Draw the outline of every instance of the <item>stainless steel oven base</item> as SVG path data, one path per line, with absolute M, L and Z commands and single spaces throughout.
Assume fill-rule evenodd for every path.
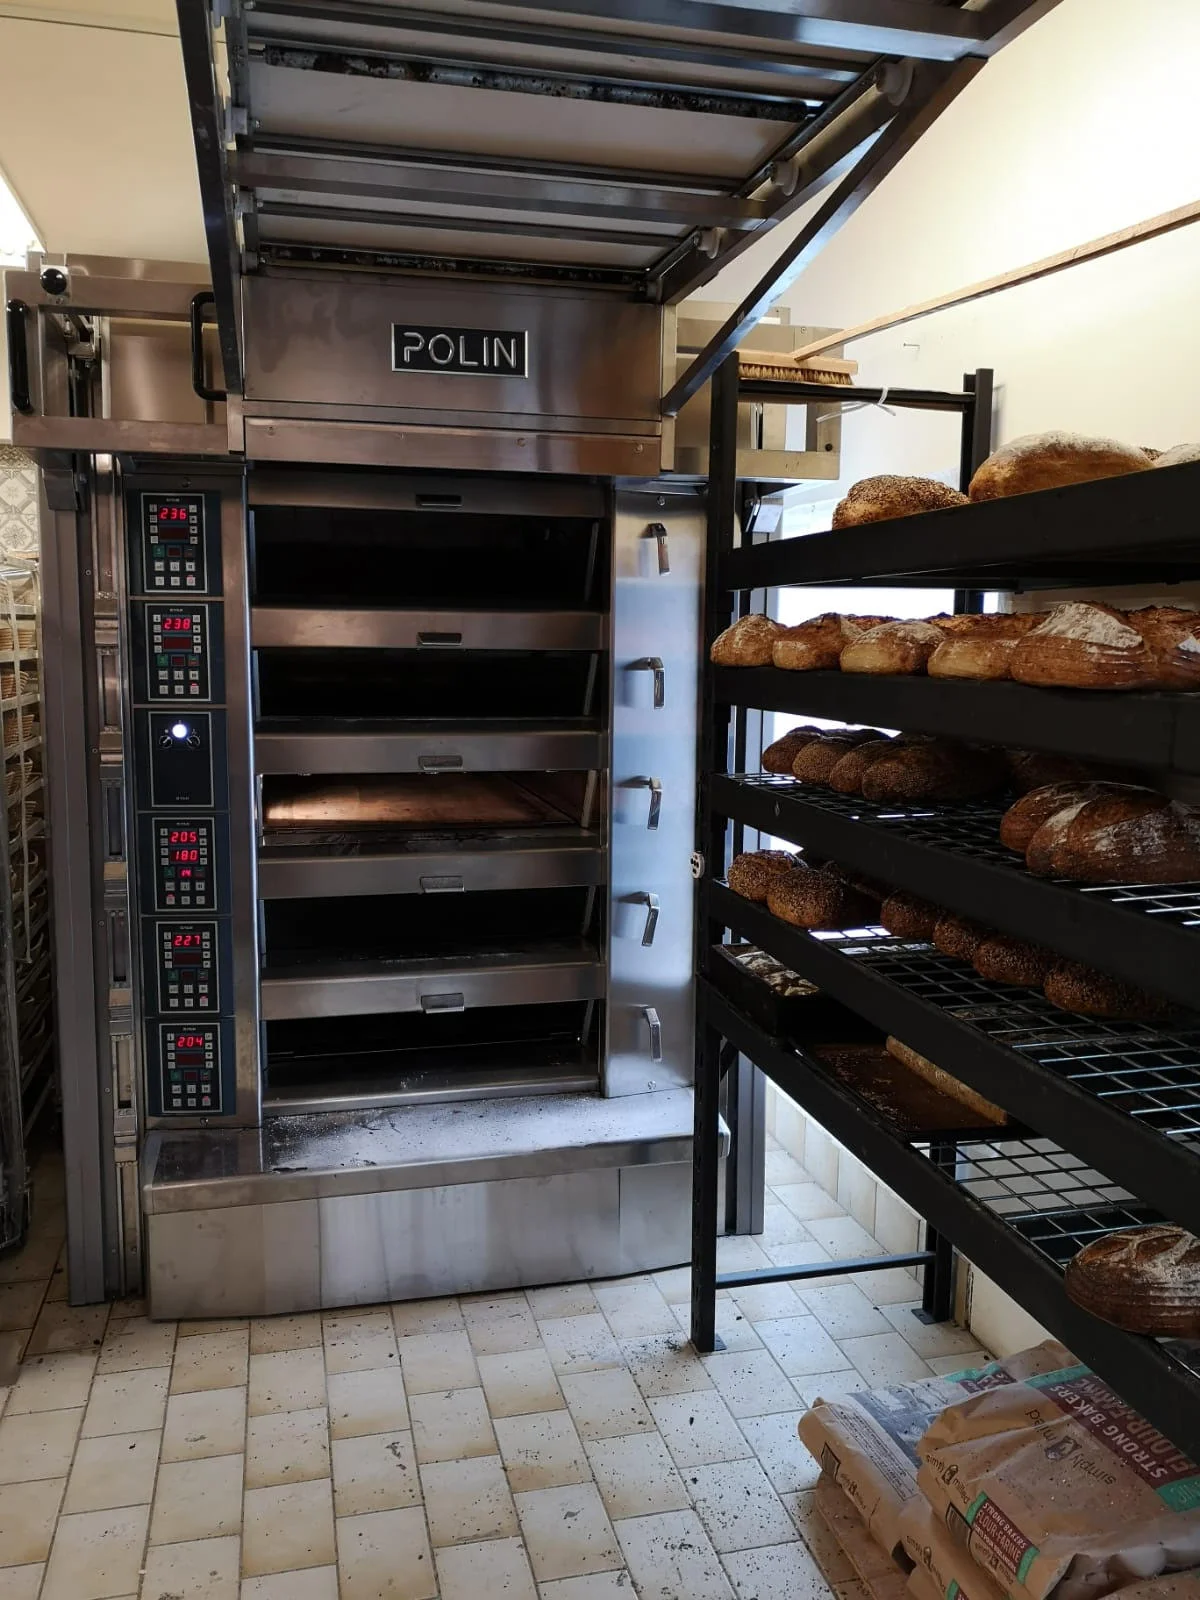
M 148 1298 L 154 1318 L 250 1316 L 599 1278 L 673 1266 L 689 1258 L 692 1093 L 679 1090 L 608 1101 L 581 1094 L 402 1108 L 395 1112 L 267 1119 L 261 1132 L 150 1135 L 143 1163 Z

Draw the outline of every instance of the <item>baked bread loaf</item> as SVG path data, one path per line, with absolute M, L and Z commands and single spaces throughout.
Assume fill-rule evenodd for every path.
M 893 1037 L 886 1039 L 886 1050 L 911 1070 L 944 1093 L 958 1101 L 967 1109 L 987 1122 L 1002 1126 L 1008 1122 L 1008 1114 L 1003 1110 L 974 1091 L 947 1072 Z
M 1164 1021 L 1172 1015 L 1175 1008 L 1166 1001 L 1139 988 L 1079 963 L 1061 962 L 1046 975 L 1044 991 L 1047 1000 L 1062 1009 L 1075 1014 L 1111 1020 L 1144 1021 Z
M 803 726 L 790 731 L 764 749 L 761 758 L 762 769 L 769 773 L 791 775 L 795 758 L 807 745 L 821 738 L 824 730 L 818 728 Z
M 1105 778 L 1105 773 L 1095 766 L 1077 758 L 1051 752 L 1011 750 L 1006 752 L 1012 786 L 1021 796 L 1050 785 L 1067 784 L 1082 785 Z
M 772 647 L 779 634 L 784 631 L 782 625 L 759 613 L 742 618 L 721 633 L 711 646 L 710 659 L 716 665 L 742 667 L 771 665 L 772 659 Z
M 1098 785 L 1065 782 L 1046 785 L 1026 793 L 1005 812 L 1000 824 L 1000 840 L 1007 848 L 1024 855 L 1033 837 L 1044 824 L 1059 813 L 1071 808 L 1077 809 L 1087 799 L 1103 791 Z
M 1085 1246 L 1066 1267 L 1065 1287 L 1068 1298 L 1099 1319 L 1130 1332 L 1157 1338 L 1200 1339 L 1200 1240 L 1179 1227 L 1163 1223 L 1110 1234 Z
M 940 908 L 913 895 L 901 892 L 890 893 L 883 901 L 879 913 L 879 922 L 887 931 L 895 936 L 913 940 L 931 941 L 937 923 L 945 913 Z
M 884 623 L 864 632 L 846 646 L 839 659 L 842 672 L 870 674 L 918 674 L 924 672 L 928 661 L 946 635 L 933 623 L 920 621 L 896 621 Z
M 1057 607 L 1018 642 L 1012 656 L 1011 671 L 1015 680 L 1039 686 L 1126 690 L 1143 688 L 1154 682 L 1154 660 L 1146 641 L 1124 612 L 1110 606 L 1085 602 L 1070 602 Z
M 864 771 L 862 792 L 866 799 L 879 803 L 931 800 L 961 800 L 985 796 L 1003 786 L 1007 774 L 1002 756 L 996 751 L 984 750 L 940 740 L 922 740 L 895 747 Z
M 989 930 L 965 918 L 943 912 L 935 925 L 933 933 L 933 943 L 941 953 L 958 960 L 972 962 L 979 947 L 990 935 Z
M 835 931 L 872 922 L 877 912 L 878 902 L 866 889 L 836 866 L 827 865 L 819 869 L 782 874 L 772 880 L 767 897 L 768 909 L 783 921 L 808 930 Z
M 845 616 L 835 613 L 826 613 L 784 630 L 774 641 L 772 656 L 774 665 L 782 669 L 796 671 L 837 670 L 842 650 L 863 633 L 887 620 L 881 617 Z
M 994 452 L 977 470 L 968 489 L 971 501 L 975 502 L 1039 491 L 1149 469 L 1152 464 L 1143 449 L 1109 439 L 1084 436 L 1068 432 L 1053 431 L 1018 437 Z
M 1184 443 L 1175 446 L 1166 451 L 1159 454 L 1153 463 L 1155 467 L 1167 467 L 1200 461 L 1200 443 Z
M 995 933 L 988 936 L 976 949 L 973 959 L 973 966 L 980 977 L 993 982 L 1019 986 L 1040 988 L 1059 959 L 1051 952 L 1022 940 L 1006 935 Z
M 1131 612 L 1128 622 L 1142 634 L 1152 657 L 1152 678 L 1155 686 L 1169 689 L 1194 690 L 1200 687 L 1200 613 L 1189 609 L 1166 607 L 1150 607 Z
M 793 764 L 793 775 L 802 782 L 826 784 L 834 767 L 842 757 L 860 745 L 884 741 L 886 736 L 875 730 L 859 730 L 845 729 L 807 744 L 798 754 Z
M 968 504 L 967 496 L 933 479 L 893 475 L 880 475 L 858 481 L 835 508 L 832 520 L 833 530 Z
M 769 884 L 778 875 L 794 870 L 806 869 L 798 856 L 786 851 L 766 850 L 738 854 L 728 868 L 726 880 L 729 888 L 740 896 L 759 903 L 766 903 Z
M 980 681 L 1008 679 L 1011 675 L 1012 657 L 1018 643 L 1039 621 L 1038 615 L 1031 614 L 988 614 L 969 618 L 973 626 L 951 632 L 935 650 L 927 663 L 927 671 L 930 677 L 969 679 Z
M 865 771 L 878 760 L 887 757 L 891 748 L 900 741 L 884 737 L 877 740 L 859 744 L 840 757 L 831 770 L 828 779 L 829 786 L 839 793 L 861 795 Z
M 1026 864 L 1033 874 L 1087 883 L 1179 883 L 1200 880 L 1200 816 L 1150 789 L 1113 785 L 1055 812 L 1032 836 L 1026 850 Z

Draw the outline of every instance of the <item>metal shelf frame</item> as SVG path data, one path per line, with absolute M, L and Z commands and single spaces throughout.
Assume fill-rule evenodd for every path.
M 707 667 L 704 686 L 704 753 L 698 846 L 706 861 L 697 956 L 699 971 L 728 932 L 757 946 L 880 1029 L 937 1061 L 1023 1124 L 944 1149 L 904 1138 L 804 1052 L 804 1041 L 770 1039 L 708 982 L 700 983 L 693 1224 L 692 1339 L 701 1351 L 715 1347 L 718 1101 L 723 1063 L 739 1054 L 764 1072 L 959 1249 L 1185 1450 L 1200 1447 L 1200 1375 L 1183 1349 L 1124 1333 L 1077 1309 L 1066 1297 L 1061 1270 L 1086 1240 L 1161 1217 L 1200 1231 L 1200 1019 L 1165 1025 L 1108 1023 L 1059 1012 L 1035 992 L 987 983 L 927 945 L 892 938 L 877 928 L 824 936 L 792 927 L 727 889 L 724 868 L 748 830 L 785 838 L 911 892 L 1195 1006 L 1185 974 L 1194 969 L 1196 886 L 1080 886 L 1035 879 L 998 844 L 998 809 L 986 806 L 888 808 L 746 770 L 748 715 L 770 709 L 1013 744 L 1183 771 L 1195 771 L 1197 697 L 1165 694 L 1091 697 L 1003 683 L 975 685 Z M 745 388 L 728 362 L 715 379 L 710 456 L 708 640 L 767 589 L 790 584 L 955 585 L 960 611 L 990 588 L 1118 583 L 1200 575 L 1200 541 L 1186 509 L 1200 483 L 1200 468 L 1190 465 L 808 537 L 736 547 L 735 410 Z M 1015 1149 L 1034 1152 L 1026 1168 L 997 1202 L 989 1178 Z M 1035 1164 L 1057 1168 L 1085 1162 L 1074 1199 L 1071 1182 L 1039 1184 Z M 963 487 L 987 442 L 963 433 Z

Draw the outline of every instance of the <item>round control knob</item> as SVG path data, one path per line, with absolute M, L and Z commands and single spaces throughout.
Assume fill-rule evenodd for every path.
M 68 275 L 62 268 L 51 266 L 42 269 L 40 276 L 40 282 L 43 289 L 47 294 L 58 296 L 65 295 L 69 287 Z

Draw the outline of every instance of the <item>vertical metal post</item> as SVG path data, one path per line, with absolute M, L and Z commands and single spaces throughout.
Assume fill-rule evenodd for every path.
M 736 354 L 722 363 L 713 380 L 708 484 L 705 601 L 704 666 L 700 747 L 700 803 L 698 817 L 697 849 L 704 861 L 694 961 L 698 974 L 706 971 L 708 946 L 721 941 L 725 929 L 710 911 L 709 882 L 724 873 L 728 831 L 725 818 L 713 814 L 706 775 L 729 770 L 730 711 L 716 702 L 706 647 L 729 622 L 733 599 L 719 586 L 720 557 L 732 547 L 735 518 L 738 376 Z M 705 1353 L 715 1348 L 716 1247 L 719 1194 L 718 1149 L 721 1039 L 704 1017 L 703 986 L 699 986 L 694 1122 L 691 1299 L 691 1338 L 696 1348 Z
M 992 418 L 994 375 L 993 369 L 985 368 L 963 375 L 963 390 L 973 398 L 963 410 L 961 422 L 959 488 L 965 495 L 976 471 L 992 451 Z M 959 613 L 977 613 L 982 610 L 984 590 L 958 590 L 955 594 L 955 611 Z
M 761 1233 L 764 1225 L 765 1183 L 766 1076 L 753 1062 L 728 1047 L 733 1057 L 726 1074 L 726 1090 L 731 1139 L 725 1191 L 725 1232 L 744 1235 Z
M 955 1253 L 952 1241 L 927 1224 L 925 1235 L 925 1249 L 933 1252 L 935 1259 L 925 1267 L 921 1312 L 917 1313 L 920 1320 L 927 1323 L 947 1322 L 953 1317 L 955 1286 Z M 954 1173 L 957 1157 L 957 1141 L 942 1139 L 931 1142 L 930 1159 L 936 1168 Z

